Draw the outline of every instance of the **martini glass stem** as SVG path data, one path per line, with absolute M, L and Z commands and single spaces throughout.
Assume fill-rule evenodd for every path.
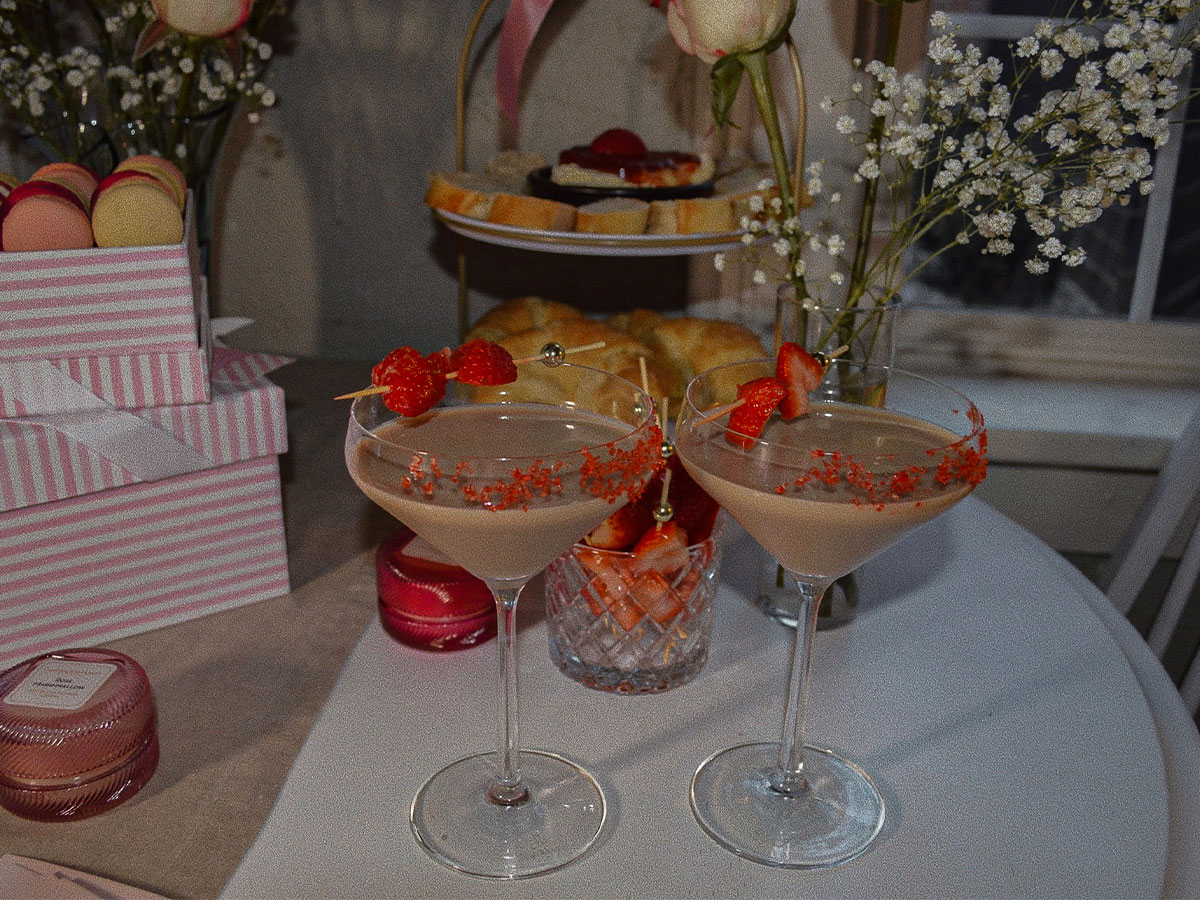
M 515 587 L 492 587 L 497 606 L 498 628 L 497 652 L 502 689 L 498 735 L 499 741 L 495 782 L 487 791 L 489 801 L 504 806 L 518 806 L 528 800 L 528 790 L 521 780 L 519 750 L 518 680 L 516 649 L 516 604 L 523 586 Z
M 804 771 L 804 738 L 809 702 L 809 691 L 813 641 L 816 630 L 819 605 L 829 585 L 827 581 L 818 582 L 795 577 L 800 596 L 796 626 L 793 630 L 786 703 L 783 721 L 777 770 L 769 775 L 772 789 L 789 795 L 804 791 L 808 786 Z

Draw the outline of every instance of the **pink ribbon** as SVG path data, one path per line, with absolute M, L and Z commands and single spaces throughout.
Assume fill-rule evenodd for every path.
M 526 56 L 536 34 L 554 0 L 512 0 L 500 32 L 497 53 L 496 89 L 499 106 L 515 126 L 519 127 L 518 99 L 522 72 Z

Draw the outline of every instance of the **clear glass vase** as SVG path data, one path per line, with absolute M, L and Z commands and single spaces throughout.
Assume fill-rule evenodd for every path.
M 145 120 L 139 119 L 122 123 L 112 136 L 120 160 L 136 154 L 151 153 L 164 156 L 180 167 L 191 192 L 195 209 L 201 272 L 206 275 L 210 274 L 216 188 L 221 154 L 230 125 L 239 105 L 234 101 L 208 111 L 182 116 L 167 116 Z
M 815 393 L 854 398 L 854 402 L 882 407 L 886 399 L 886 369 L 862 368 L 867 365 L 890 367 L 894 360 L 895 327 L 900 305 L 898 298 L 882 304 L 867 301 L 852 308 L 798 300 L 790 283 L 778 288 L 774 334 L 775 351 L 784 340 L 799 343 L 811 352 L 831 353 L 843 346 L 848 348 L 830 365 L 825 382 Z M 800 621 L 801 598 L 793 581 L 773 557 L 764 552 L 757 583 L 757 603 L 764 612 L 782 624 L 794 628 Z M 853 619 L 859 602 L 859 592 L 856 573 L 852 572 L 832 583 L 818 609 L 817 630 L 824 630 L 845 625 Z

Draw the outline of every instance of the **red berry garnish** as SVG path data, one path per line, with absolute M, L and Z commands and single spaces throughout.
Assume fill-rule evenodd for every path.
M 635 159 L 645 157 L 648 153 L 647 147 L 638 135 L 626 129 L 614 128 L 603 132 L 592 141 L 590 148 L 594 153 L 601 155 L 622 157 Z
M 517 369 L 512 356 L 507 349 L 495 343 L 481 339 L 474 339 L 454 350 L 449 359 L 449 370 L 457 373 L 457 380 L 464 384 L 482 386 L 494 386 L 514 382 L 518 378 Z
M 668 521 L 647 530 L 633 549 L 633 573 L 638 574 L 649 571 L 653 571 L 665 576 L 670 576 L 680 571 L 689 561 L 687 533 L 673 521 Z
M 446 387 L 445 370 L 445 358 L 440 354 L 435 353 L 425 357 L 412 347 L 401 346 L 390 353 L 372 369 L 372 385 L 390 388 L 382 397 L 384 403 L 390 410 L 407 417 L 420 415 L 435 406 L 444 396 Z
M 774 377 L 764 376 L 745 383 L 738 388 L 738 399 L 745 401 L 730 413 L 726 436 L 728 442 L 743 449 L 753 448 L 756 439 L 761 433 L 772 413 L 781 403 L 787 392 L 782 382 Z
M 789 420 L 807 413 L 812 406 L 808 393 L 820 385 L 824 377 L 824 368 L 819 361 L 798 344 L 791 342 L 784 342 L 780 347 L 777 359 L 776 378 L 785 386 L 786 394 L 779 407 L 782 417 Z
M 584 538 L 585 543 L 593 547 L 617 551 L 623 551 L 631 549 L 648 528 L 653 526 L 653 505 L 645 503 L 646 494 L 624 505 L 611 514 Z M 661 491 L 661 480 L 658 487 Z

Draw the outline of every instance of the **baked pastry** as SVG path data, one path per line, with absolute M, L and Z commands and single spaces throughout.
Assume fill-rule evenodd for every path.
M 730 203 L 734 222 L 739 227 L 745 227 L 743 220 L 757 218 L 762 219 L 762 210 L 772 197 L 777 195 L 774 183 L 774 170 L 769 164 L 747 161 L 735 164 L 717 177 L 715 184 L 716 195 L 725 197 Z M 752 202 L 755 197 L 761 198 L 761 206 Z
M 556 231 L 573 231 L 575 223 L 576 208 L 568 204 L 542 198 L 504 193 L 499 193 L 494 198 L 485 220 L 492 223 L 515 226 L 530 229 Z
M 570 147 L 559 154 L 559 165 L 554 167 L 551 177 L 555 183 L 564 185 L 606 187 L 671 187 L 695 184 L 709 180 L 714 172 L 711 157 L 676 151 L 649 151 L 639 136 L 625 129 L 609 129 L 598 136 L 589 144 Z
M 578 208 L 576 222 L 576 231 L 581 232 L 601 234 L 642 234 L 646 229 L 650 206 L 647 202 L 634 198 L 611 197 L 583 205 Z
M 476 219 L 487 219 L 496 195 L 505 185 L 494 179 L 466 172 L 434 172 L 429 179 L 429 187 L 424 199 L 426 204 L 436 209 Z
M 728 197 L 714 196 L 710 197 L 651 201 L 646 232 L 653 234 L 688 234 L 727 233 L 735 230 L 735 220 Z
M 546 328 L 561 320 L 583 318 L 583 313 L 574 306 L 533 296 L 509 299 L 494 307 L 476 321 L 466 336 L 465 341 L 477 338 L 498 342 L 512 334 L 536 328 Z
M 699 372 L 729 363 L 768 356 L 759 338 L 750 330 L 733 322 L 692 317 L 669 318 L 649 310 L 640 309 L 614 318 L 613 325 L 623 327 L 635 338 L 650 348 L 658 364 L 670 366 L 675 372 L 678 394 L 672 393 L 672 401 L 680 401 L 687 383 Z M 729 384 L 729 396 L 736 396 L 737 384 Z

